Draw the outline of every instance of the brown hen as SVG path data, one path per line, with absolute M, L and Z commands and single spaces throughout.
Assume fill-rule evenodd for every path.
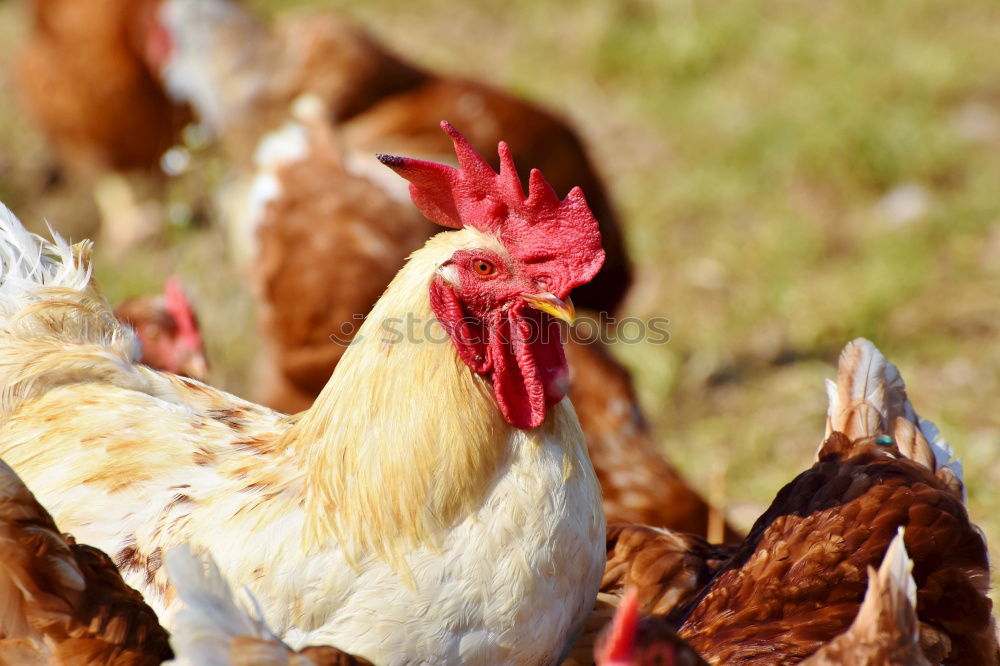
M 154 170 L 162 153 L 174 143 L 187 113 L 167 98 L 157 78 L 146 63 L 148 17 L 155 7 L 155 0 L 30 0 L 27 4 L 31 19 L 29 36 L 16 61 L 15 80 L 24 107 L 54 147 L 64 165 L 76 171 L 133 170 Z
M 989 566 L 985 542 L 963 505 L 959 465 L 949 461 L 951 452 L 931 423 L 920 420 L 907 399 L 900 374 L 868 340 L 856 340 L 843 350 L 836 384 L 830 389 L 829 435 L 818 453 L 818 463 L 784 487 L 731 560 L 719 571 L 699 599 L 684 614 L 680 634 L 711 663 L 742 664 L 788 664 L 800 661 L 852 625 L 865 594 L 868 567 L 880 564 L 899 526 L 905 526 L 905 546 L 914 562 L 921 649 L 932 663 L 965 664 L 998 664 L 997 639 L 988 596 Z
M 0 461 L 0 594 L 4 601 L 0 622 L 0 664 L 68 666 L 154 666 L 171 657 L 167 634 L 139 593 L 126 585 L 114 564 L 102 551 L 74 542 L 72 538 L 61 534 L 50 516 L 8 465 Z
M 271 145 L 278 145 L 273 158 L 266 151 L 253 190 L 272 194 L 259 212 L 257 232 L 257 257 L 249 275 L 258 299 L 258 320 L 266 352 L 260 371 L 259 392 L 263 403 L 290 414 L 308 408 L 326 383 L 364 317 L 409 255 L 435 231 L 434 225 L 411 206 L 386 196 L 380 187 L 367 178 L 350 173 L 343 167 L 333 132 L 315 105 L 299 105 L 296 110 L 307 138 L 306 152 L 300 159 L 286 160 L 280 142 L 295 141 L 296 134 L 272 136 Z

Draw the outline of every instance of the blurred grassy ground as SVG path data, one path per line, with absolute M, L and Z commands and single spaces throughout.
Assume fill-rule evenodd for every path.
M 821 379 L 830 375 L 840 345 L 858 335 L 870 337 L 900 366 L 920 413 L 937 422 L 964 460 L 972 514 L 1000 553 L 1000 391 L 1000 102 L 1000 6 L 993 0 L 844 0 L 840 2 L 776 0 L 578 1 L 489 0 L 461 5 L 443 0 L 409 3 L 396 0 L 258 2 L 264 12 L 319 5 L 357 16 L 396 50 L 430 66 L 495 82 L 558 110 L 582 129 L 624 215 L 639 278 L 626 313 L 671 318 L 670 344 L 619 346 L 620 356 L 634 369 L 642 397 L 669 455 L 697 484 L 724 499 L 733 518 L 745 528 L 787 480 L 808 465 L 822 431 L 825 402 Z M 176 229 L 170 250 L 144 252 L 100 267 L 110 297 L 154 287 L 168 269 L 185 275 L 200 299 L 219 382 L 237 392 L 245 390 L 254 344 L 249 300 L 221 259 L 222 240 L 210 230 Z M 0 195 L 26 216 L 40 211 L 62 226 L 51 210 L 81 221 L 93 214 L 84 194 L 64 187 L 38 201 L 46 164 L 42 145 L 6 102 L 0 108 Z M 0 3 L 0 44 L 16 44 L 17 4 Z M 9 60 L 12 46 L 0 47 L 0 66 Z M 179 185 L 174 199 L 194 196 Z

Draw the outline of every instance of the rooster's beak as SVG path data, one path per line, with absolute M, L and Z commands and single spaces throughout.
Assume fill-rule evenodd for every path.
M 567 297 L 565 301 L 548 292 L 541 292 L 537 293 L 524 293 L 520 295 L 526 304 L 535 309 L 549 314 L 557 318 L 566 322 L 572 326 L 575 321 L 576 315 L 574 306 L 571 300 Z

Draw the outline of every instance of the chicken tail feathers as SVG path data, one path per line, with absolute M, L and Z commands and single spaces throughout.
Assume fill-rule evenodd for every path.
M 904 541 L 904 527 L 900 526 L 896 535 L 892 541 L 877 572 L 873 568 L 869 568 L 869 586 L 855 623 L 867 626 L 890 626 L 905 629 L 905 635 L 915 646 L 918 641 L 918 629 L 916 609 L 916 583 L 912 576 L 913 561 L 908 556 Z
M 182 607 L 173 618 L 171 642 L 176 657 L 175 666 L 236 666 L 242 664 L 255 664 L 259 666 L 285 665 L 300 662 L 290 661 L 293 652 L 271 633 L 262 620 L 253 618 L 237 604 L 230 587 L 211 557 L 195 555 L 187 544 L 168 550 L 165 562 L 168 575 L 182 602 Z
M 51 241 L 29 232 L 8 209 L 0 204 L 0 415 L 8 414 L 24 401 L 58 385 L 91 379 L 133 387 L 143 380 L 132 371 L 140 353 L 134 332 L 115 319 L 113 312 L 91 281 L 90 241 L 70 245 L 57 233 L 51 231 Z
M 854 446 L 873 443 L 886 447 L 896 447 L 901 455 L 929 468 L 964 500 L 961 462 L 954 458 L 954 452 L 932 422 L 921 419 L 908 399 L 901 374 L 869 340 L 859 338 L 845 345 L 840 356 L 836 381 L 826 381 L 829 403 L 825 436 L 817 452 L 817 460 L 830 452 L 831 434 L 840 433 Z
M 20 305 L 36 301 L 41 288 L 61 288 L 76 291 L 86 291 L 91 277 L 91 269 L 86 259 L 89 253 L 89 241 L 72 247 L 57 233 L 51 232 L 53 240 L 49 241 L 28 231 L 8 208 L 0 202 L 0 318 L 5 322 Z

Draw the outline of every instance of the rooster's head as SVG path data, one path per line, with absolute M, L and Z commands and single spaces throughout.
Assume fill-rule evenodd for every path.
M 561 200 L 538 170 L 531 171 L 526 197 L 506 143 L 499 143 L 500 173 L 496 173 L 451 124 L 441 123 L 454 142 L 460 168 L 414 159 L 380 154 L 379 159 L 409 181 L 411 197 L 419 209 L 431 220 L 446 227 L 477 230 L 478 243 L 459 242 L 450 258 L 438 267 L 430 286 L 430 301 L 434 314 L 451 339 L 462 361 L 473 371 L 489 379 L 501 411 L 508 422 L 519 428 L 535 428 L 543 423 L 547 409 L 562 400 L 568 388 L 568 372 L 557 319 L 572 322 L 574 314 L 569 291 L 593 279 L 605 261 L 598 224 L 578 187 Z

